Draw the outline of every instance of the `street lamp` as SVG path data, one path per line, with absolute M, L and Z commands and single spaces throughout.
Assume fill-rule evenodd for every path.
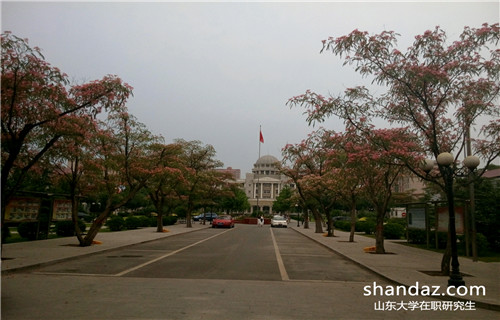
M 452 257 L 450 277 L 448 281 L 448 286 L 452 286 L 457 287 L 465 285 L 465 283 L 460 273 L 459 266 L 457 248 L 457 242 L 455 220 L 455 209 L 453 189 L 453 185 L 455 172 L 460 170 L 454 166 L 454 156 L 450 153 L 446 152 L 438 155 L 437 160 L 445 185 L 445 190 L 448 202 L 449 218 L 449 229 L 451 245 L 451 251 Z M 478 157 L 474 156 L 467 156 L 463 163 L 466 168 L 471 172 L 478 166 L 480 162 Z M 428 173 L 432 168 L 432 160 L 426 160 L 422 168 Z

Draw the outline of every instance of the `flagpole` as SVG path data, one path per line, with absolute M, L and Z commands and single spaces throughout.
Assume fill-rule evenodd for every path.
M 257 168 L 257 183 L 258 189 L 257 187 L 258 193 L 256 191 L 257 209 L 259 211 L 260 211 L 259 202 L 259 195 L 261 187 L 260 186 L 260 175 L 258 165 Z M 261 153 L 261 146 L 262 138 L 261 140 L 262 135 L 261 128 L 261 124 L 259 127 L 259 145 L 258 158 L 257 162 L 259 161 Z

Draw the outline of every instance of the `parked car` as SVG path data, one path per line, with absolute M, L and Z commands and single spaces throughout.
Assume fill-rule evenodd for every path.
M 287 227 L 287 221 L 285 217 L 279 215 L 275 215 L 271 220 L 271 227 Z
M 211 221 L 216 218 L 217 218 L 218 215 L 216 213 L 212 213 L 208 212 L 207 213 L 203 213 L 199 215 L 193 217 L 194 222 L 195 221 L 199 221 L 205 219 L 207 221 Z
M 215 218 L 212 221 L 212 228 L 221 227 L 234 228 L 235 223 L 234 222 L 233 218 L 229 215 L 222 215 Z

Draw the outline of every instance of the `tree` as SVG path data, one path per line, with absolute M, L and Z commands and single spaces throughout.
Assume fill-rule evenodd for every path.
M 348 157 L 348 162 L 353 174 L 357 176 L 359 180 L 361 191 L 374 207 L 376 214 L 376 229 L 375 233 L 376 241 L 376 253 L 385 253 L 383 232 L 384 222 L 392 196 L 393 185 L 399 176 L 407 171 L 407 163 L 419 163 L 420 158 L 418 145 L 414 142 L 414 137 L 403 129 L 396 128 L 390 129 L 370 129 L 360 131 L 356 129 L 355 131 L 348 130 L 347 135 L 354 135 L 345 146 Z
M 356 170 L 358 164 L 350 160 L 348 152 L 350 151 L 348 147 L 358 143 L 356 135 L 351 135 L 347 133 L 337 133 L 331 135 L 332 143 L 335 147 L 331 151 L 329 155 L 330 160 L 330 165 L 334 168 L 336 177 L 335 176 L 334 182 L 336 185 L 337 194 L 340 202 L 350 209 L 350 220 L 351 224 L 349 241 L 353 243 L 357 216 L 357 209 L 358 199 L 362 193 L 362 178 Z
M 123 206 L 135 196 L 159 170 L 159 165 L 163 159 L 158 158 L 151 146 L 158 142 L 158 137 L 153 136 L 145 127 L 132 116 L 127 113 L 110 114 L 105 122 L 101 122 L 98 132 L 93 137 L 92 144 L 94 148 L 95 156 L 93 160 L 95 169 L 92 179 L 94 188 L 104 197 L 105 203 L 103 210 L 93 222 L 88 231 L 86 236 L 81 240 L 80 245 L 85 246 L 91 245 L 93 240 L 111 213 Z
M 93 183 L 88 180 L 94 170 L 94 164 L 95 154 L 90 143 L 92 141 L 91 137 L 97 130 L 97 122 L 91 117 L 85 117 L 81 116 L 73 119 L 78 127 L 86 129 L 75 130 L 73 134 L 68 134 L 60 138 L 47 153 L 47 157 L 46 166 L 52 170 L 51 176 L 53 184 L 56 182 L 61 181 L 63 185 L 67 185 L 71 202 L 71 213 L 76 235 L 80 243 L 84 242 L 78 219 L 78 212 L 80 196 L 91 193 Z
M 166 145 L 159 143 L 151 146 L 153 157 L 156 157 L 158 165 L 157 169 L 155 173 L 148 182 L 146 186 L 149 196 L 155 207 L 157 212 L 157 232 L 163 232 L 163 218 L 164 214 L 173 210 L 179 201 L 176 190 L 183 182 L 183 180 L 180 157 L 182 150 L 181 146 L 177 144 L 172 144 Z M 165 212 L 165 208 L 167 208 L 167 212 Z
M 74 125 L 76 118 L 83 116 L 96 116 L 102 109 L 113 110 L 118 110 L 124 107 L 124 103 L 132 92 L 132 88 L 114 76 L 107 76 L 100 80 L 80 85 L 69 86 L 68 76 L 45 61 L 39 48 L 31 48 L 26 40 L 17 37 L 7 32 L 1 35 L 2 55 L 1 94 L 2 158 L 1 185 L 2 190 L 1 207 L 2 226 L 5 216 L 5 208 L 10 198 L 23 187 L 23 182 L 27 175 L 54 145 L 62 137 L 82 128 Z
M 244 191 L 240 187 L 235 184 L 230 184 L 230 190 L 231 192 L 222 198 L 220 206 L 229 212 L 242 212 L 246 210 L 250 209 L 250 204 L 246 195 Z
M 309 228 L 309 220 L 308 216 L 310 207 L 301 184 L 301 178 L 308 171 L 303 148 L 301 148 L 302 144 L 303 143 L 295 145 L 287 144 L 283 150 L 283 159 L 280 165 L 280 172 L 292 180 L 296 187 L 296 202 L 300 204 L 301 207 L 305 209 L 304 214 L 304 228 Z M 322 233 L 322 225 L 316 218 L 316 233 Z
M 287 186 L 285 186 L 280 192 L 276 199 L 273 203 L 273 211 L 280 212 L 278 213 L 283 213 L 290 212 L 294 204 L 292 196 L 293 196 L 293 192 L 291 188 Z
M 283 166 L 281 170 L 295 182 L 299 194 L 305 207 L 311 210 L 314 216 L 316 224 L 316 233 L 322 233 L 322 226 L 323 216 L 327 217 L 328 225 L 328 235 L 332 237 L 333 231 L 331 217 L 331 212 L 337 200 L 337 193 L 331 180 L 332 176 L 329 165 L 329 160 L 328 156 L 331 151 L 331 147 L 330 138 L 331 132 L 324 130 L 319 130 L 310 134 L 308 138 L 296 145 L 287 145 L 283 152 L 285 162 L 293 162 L 292 167 Z
M 186 203 L 187 210 L 186 214 L 187 226 L 188 228 L 192 227 L 191 220 L 192 213 L 196 205 L 204 203 L 203 191 L 221 181 L 220 177 L 214 169 L 222 166 L 222 162 L 215 159 L 216 152 L 212 145 L 208 145 L 204 146 L 200 141 L 186 141 L 182 139 L 174 141 L 181 146 L 183 151 L 181 157 L 182 167 L 181 171 L 185 182 L 179 189 L 179 195 Z
M 409 47 L 405 53 L 397 49 L 397 33 L 389 31 L 374 35 L 356 30 L 345 36 L 324 40 L 322 51 L 329 50 L 345 59 L 345 64 L 354 65 L 357 72 L 364 76 L 372 76 L 375 83 L 388 89 L 378 96 L 373 96 L 368 89 L 361 87 L 349 89 L 342 96 L 326 98 L 318 94 L 308 92 L 300 97 L 292 98 L 293 102 L 309 106 L 309 121 L 322 120 L 328 116 L 335 115 L 352 122 L 358 122 L 361 118 L 370 119 L 380 117 L 394 124 L 403 125 L 418 138 L 423 149 L 423 155 L 436 157 L 443 152 L 456 152 L 455 161 L 467 150 L 467 155 L 479 154 L 488 166 L 500 153 L 500 126 L 498 100 L 500 89 L 500 51 L 497 47 L 500 36 L 499 24 L 485 24 L 480 28 L 465 27 L 458 40 L 448 46 L 445 32 L 438 27 L 421 35 L 416 36 L 413 45 Z M 439 164 L 440 180 L 425 174 L 418 165 L 407 165 L 415 174 L 440 186 L 446 192 L 451 219 L 454 202 L 452 188 L 453 179 L 449 170 Z M 443 256 L 442 271 L 447 273 L 449 269 L 450 253 Z M 478 126 L 478 138 L 472 138 L 469 133 L 471 128 Z M 454 228 L 454 223 L 450 220 L 450 228 Z M 453 262 L 458 268 L 458 260 Z M 456 245 L 452 238 L 451 244 Z

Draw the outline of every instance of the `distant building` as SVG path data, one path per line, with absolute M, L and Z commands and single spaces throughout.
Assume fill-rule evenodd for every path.
M 500 169 L 492 169 L 494 170 L 489 170 L 485 171 L 482 177 L 491 181 L 494 186 L 499 187 L 500 187 Z
M 407 175 L 400 175 L 396 180 L 393 185 L 392 191 L 396 193 L 405 193 L 413 195 L 416 198 L 421 198 L 425 193 L 425 183 L 421 179 L 414 175 L 410 175 L 406 174 Z
M 217 172 L 219 172 L 231 174 L 234 180 L 239 180 L 241 176 L 241 170 L 239 169 L 233 169 L 232 167 L 228 167 L 225 169 L 216 169 Z
M 246 173 L 245 180 L 241 179 L 238 181 L 245 192 L 251 206 L 251 212 L 258 211 L 262 211 L 271 214 L 273 213 L 272 209 L 273 203 L 283 188 L 287 186 L 294 188 L 293 184 L 289 183 L 289 179 L 284 175 L 280 174 L 278 167 L 279 160 L 273 156 L 269 155 L 264 155 L 257 160 L 251 173 Z

